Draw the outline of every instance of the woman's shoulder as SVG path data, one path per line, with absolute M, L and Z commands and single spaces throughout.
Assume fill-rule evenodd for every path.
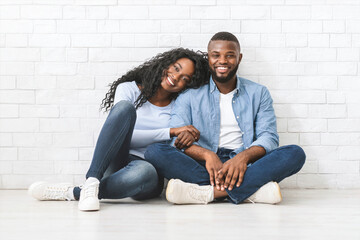
M 130 81 L 132 82 L 125 82 L 121 83 L 117 86 L 116 91 L 122 91 L 137 92 L 135 93 L 140 92 L 140 90 L 135 81 Z
M 141 93 L 135 81 L 131 81 L 133 82 L 124 82 L 119 84 L 116 89 L 115 94 L 114 104 L 122 100 L 127 100 L 133 103 L 134 103 L 140 94 Z

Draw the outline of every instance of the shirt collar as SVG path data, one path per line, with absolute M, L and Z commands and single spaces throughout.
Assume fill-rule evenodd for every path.
M 241 89 L 242 82 L 240 77 L 237 76 L 236 92 L 235 93 L 237 96 L 240 93 Z M 217 88 L 215 82 L 213 80 L 212 75 L 210 78 L 210 92 L 213 93 Z

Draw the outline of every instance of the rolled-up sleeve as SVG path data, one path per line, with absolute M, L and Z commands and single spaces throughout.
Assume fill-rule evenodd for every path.
M 255 138 L 256 140 L 249 147 L 256 146 L 260 146 L 265 149 L 267 153 L 274 149 L 278 147 L 279 143 L 279 137 L 277 133 L 276 118 L 273 106 L 273 101 L 268 90 L 264 87 L 263 87 L 261 95 L 260 105 L 254 122 Z

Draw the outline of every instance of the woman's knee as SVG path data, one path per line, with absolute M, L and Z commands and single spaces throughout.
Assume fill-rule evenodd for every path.
M 136 110 L 134 106 L 131 102 L 123 100 L 118 102 L 112 107 L 109 116 L 120 117 L 128 117 L 135 121 L 136 119 Z
M 156 170 L 154 166 L 148 162 L 141 160 L 135 160 L 136 162 L 136 175 L 140 177 L 140 179 L 141 177 L 143 182 L 157 182 L 158 180 L 158 175 Z

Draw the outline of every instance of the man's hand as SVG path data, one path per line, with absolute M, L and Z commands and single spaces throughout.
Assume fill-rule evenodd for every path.
M 209 150 L 205 157 L 206 164 L 205 165 L 210 177 L 210 184 L 215 187 L 216 179 L 218 176 L 218 172 L 223 166 L 223 164 L 217 155 L 217 154 Z M 216 187 L 219 189 L 220 188 L 216 183 Z
M 194 137 L 190 132 L 186 131 L 182 131 L 177 137 L 177 138 L 174 143 L 175 147 L 179 149 L 183 149 L 183 148 L 191 146 L 194 141 L 195 143 L 195 139 Z
M 192 125 L 188 125 L 186 126 L 185 126 L 177 128 L 170 128 L 170 137 L 179 136 L 180 133 L 186 131 L 192 134 L 196 141 L 200 139 L 200 134 L 199 130 L 198 130 Z
M 218 173 L 216 180 L 216 184 L 221 186 L 221 190 L 224 191 L 227 187 L 231 192 L 236 182 L 236 186 L 239 187 L 241 184 L 243 180 L 244 175 L 247 169 L 247 162 L 245 158 L 240 158 L 242 157 L 238 155 L 224 163 L 222 169 L 219 170 Z

